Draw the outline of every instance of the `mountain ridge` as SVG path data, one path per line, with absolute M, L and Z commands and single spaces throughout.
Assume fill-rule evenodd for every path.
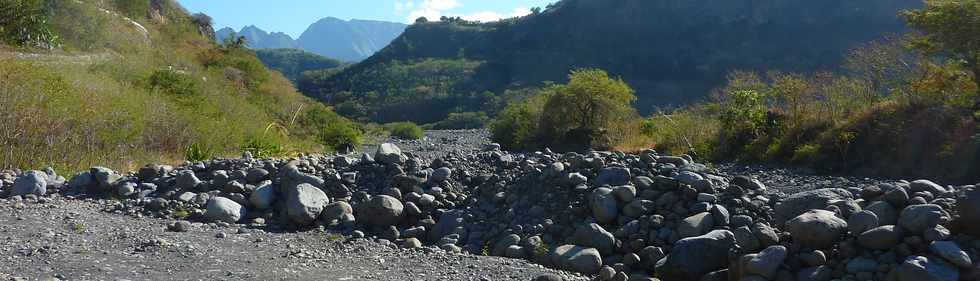
M 298 38 L 294 38 L 282 32 L 268 32 L 253 25 L 245 26 L 236 32 L 233 28 L 227 27 L 220 29 L 216 34 L 216 40 L 220 41 L 232 34 L 238 34 L 246 37 L 249 43 L 249 47 L 255 49 L 299 49 L 323 56 L 348 62 L 356 62 L 367 58 L 384 47 L 403 32 L 407 25 L 399 23 L 375 20 L 366 20 L 358 19 L 344 20 L 334 17 L 325 17 L 310 25 Z

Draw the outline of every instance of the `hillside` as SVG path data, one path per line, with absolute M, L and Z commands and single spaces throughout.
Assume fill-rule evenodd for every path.
M 295 83 L 305 71 L 329 71 L 347 65 L 342 62 L 298 49 L 261 49 L 256 51 L 257 57 L 270 69 L 278 71 Z
M 380 21 L 362 20 L 352 20 L 346 21 L 331 17 L 327 17 L 312 24 L 307 29 L 299 38 L 295 39 L 282 32 L 268 32 L 254 26 L 246 26 L 239 31 L 229 28 L 223 28 L 217 32 L 216 38 L 218 42 L 222 42 L 226 37 L 234 33 L 247 39 L 249 48 L 256 49 L 265 49 L 288 48 L 300 49 L 323 56 L 349 62 L 361 61 L 382 49 L 405 30 L 406 24 Z
M 649 113 L 657 106 L 678 105 L 702 98 L 723 82 L 726 74 L 733 70 L 777 70 L 807 72 L 837 69 L 844 53 L 859 44 L 880 38 L 886 34 L 905 32 L 904 23 L 896 16 L 900 10 L 922 5 L 920 0 L 828 1 L 722 1 L 564 0 L 530 16 L 483 24 L 453 19 L 438 22 L 425 20 L 408 27 L 405 33 L 376 55 L 336 75 L 301 87 L 310 95 L 333 104 L 355 103 L 352 107 L 368 107 L 362 117 L 380 121 L 392 121 L 381 113 L 416 108 L 439 108 L 409 118 L 419 122 L 438 121 L 452 111 L 494 111 L 487 103 L 486 92 L 492 92 L 499 100 L 506 90 L 543 85 L 543 81 L 563 81 L 570 70 L 585 67 L 601 68 L 613 75 L 622 77 L 637 90 L 638 100 L 635 105 L 643 113 Z
M 0 113 L 0 143 L 5 148 L 0 154 L 0 169 L 53 166 L 60 171 L 73 171 L 98 165 L 130 170 L 149 162 L 171 163 L 251 152 L 257 156 L 289 155 L 297 151 L 324 151 L 338 145 L 324 136 L 337 136 L 332 132 L 349 130 L 353 125 L 320 104 L 298 93 L 285 78 L 262 65 L 253 52 L 236 45 L 219 45 L 214 43 L 209 17 L 201 14 L 191 15 L 172 0 L 70 1 L 17 0 L 0 2 L 0 9 L 8 13 L 0 23 Z

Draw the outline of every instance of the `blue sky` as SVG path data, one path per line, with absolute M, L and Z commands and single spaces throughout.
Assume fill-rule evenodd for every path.
M 203 12 L 213 17 L 216 29 L 227 27 L 238 29 L 247 25 L 255 25 L 267 31 L 281 31 L 297 38 L 310 24 L 322 18 L 330 16 L 346 20 L 355 19 L 381 20 L 408 23 L 421 16 L 425 16 L 431 20 L 436 20 L 442 16 L 462 17 L 471 20 L 488 21 L 527 14 L 532 7 L 543 7 L 557 0 L 277 0 L 177 0 L 191 12 Z

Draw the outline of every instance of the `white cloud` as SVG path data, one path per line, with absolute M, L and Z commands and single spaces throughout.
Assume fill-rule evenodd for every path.
M 425 17 L 430 20 L 438 20 L 446 12 L 455 8 L 463 6 L 456 0 L 423 0 L 417 7 L 409 13 L 407 20 L 411 22 L 420 17 Z M 396 9 L 398 4 L 396 1 Z
M 407 10 L 409 10 L 413 8 L 415 4 L 411 1 L 405 1 L 395 0 L 394 4 L 396 12 L 401 12 Z
M 509 13 L 505 14 L 498 13 L 493 11 L 484 11 L 461 15 L 453 15 L 454 17 L 457 16 L 469 21 L 475 21 L 486 22 L 497 21 L 503 19 L 523 16 L 531 14 L 531 10 L 527 8 L 522 7 L 518 7 L 513 10 Z

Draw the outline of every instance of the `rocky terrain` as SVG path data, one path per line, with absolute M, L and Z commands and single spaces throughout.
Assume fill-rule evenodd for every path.
M 980 280 L 980 191 L 973 186 L 943 186 L 926 180 L 886 181 L 820 176 L 726 164 L 715 170 L 686 156 L 668 156 L 649 150 L 637 155 L 614 152 L 564 153 L 509 153 L 488 142 L 484 131 L 438 131 L 419 141 L 395 141 L 366 149 L 370 153 L 342 156 L 312 155 L 289 159 L 222 159 L 176 166 L 150 165 L 128 174 L 97 167 L 66 178 L 51 171 L 4 171 L 0 177 L 0 207 L 5 223 L 0 225 L 0 278 L 93 280 L 115 279 L 336 280 L 723 280 Z

